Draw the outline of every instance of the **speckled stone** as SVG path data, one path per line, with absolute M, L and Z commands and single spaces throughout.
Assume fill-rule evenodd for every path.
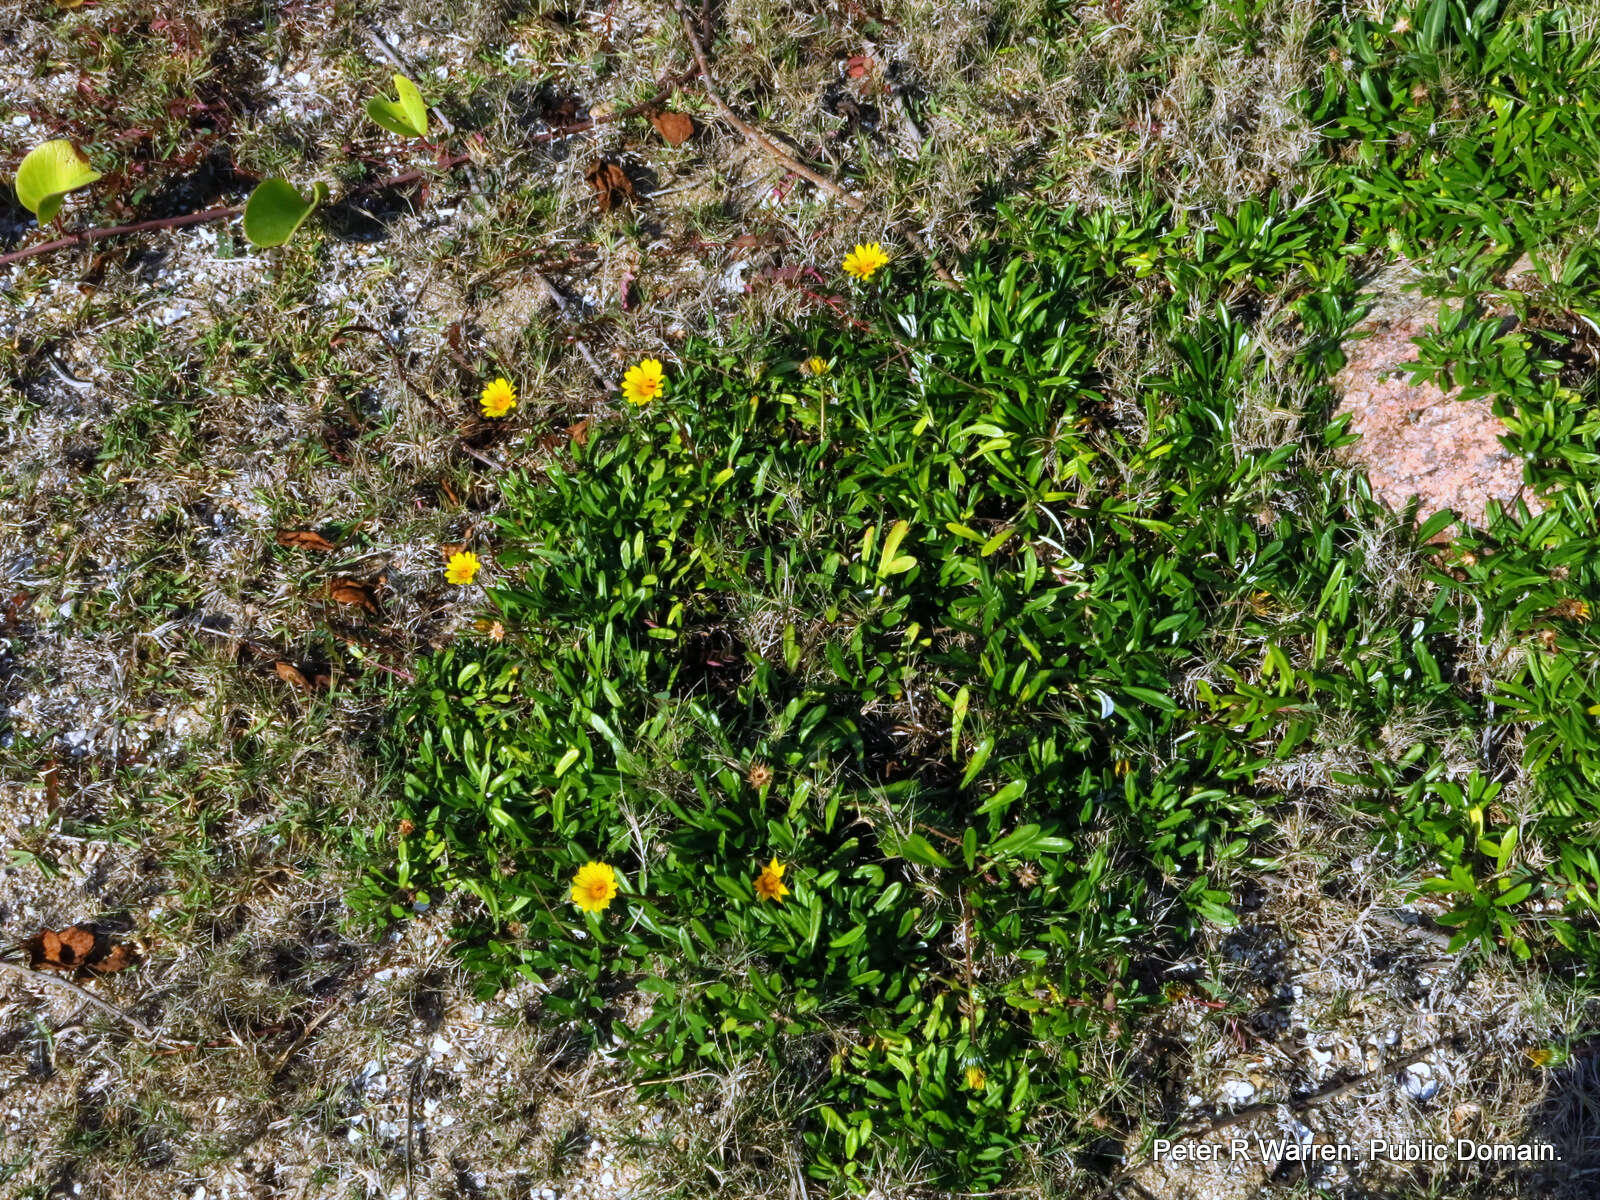
M 1409 312 L 1368 320 L 1344 346 L 1348 362 L 1335 378 L 1334 386 L 1344 394 L 1338 412 L 1351 414 L 1351 429 L 1362 439 L 1346 448 L 1348 458 L 1366 468 L 1374 496 L 1393 510 L 1401 511 L 1413 496 L 1421 497 L 1420 520 L 1446 508 L 1474 525 L 1484 522 L 1487 501 L 1492 499 L 1508 506 L 1520 496 L 1535 512 L 1543 505 L 1523 487 L 1523 460 L 1506 450 L 1499 440 L 1507 429 L 1493 414 L 1490 399 L 1461 400 L 1429 383 L 1413 385 L 1399 366 L 1418 357 L 1412 339 L 1425 332 L 1435 309 L 1426 304 Z

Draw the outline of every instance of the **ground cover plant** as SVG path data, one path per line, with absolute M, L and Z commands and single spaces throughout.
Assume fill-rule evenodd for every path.
M 1429 0 L 1348 22 L 1317 5 L 1109 5 L 1095 15 L 997 9 L 987 33 L 1013 62 L 939 95 L 972 123 L 1035 71 L 1059 137 L 1018 149 L 1004 178 L 972 147 L 894 160 L 862 110 L 814 156 L 864 193 L 939 212 L 970 181 L 959 221 L 984 236 L 929 257 L 902 216 L 806 207 L 774 228 L 786 247 L 737 316 L 688 339 L 647 314 L 673 287 L 654 255 L 734 237 L 726 207 L 695 209 L 689 233 L 653 227 L 652 184 L 625 153 L 571 170 L 574 199 L 517 172 L 584 122 L 570 97 L 544 95 L 541 139 L 415 171 L 420 223 L 459 185 L 492 219 L 445 232 L 403 289 L 404 253 L 351 258 L 336 240 L 411 161 L 356 120 L 421 137 L 429 112 L 387 65 L 364 68 L 323 142 L 361 147 L 327 193 L 283 129 L 248 145 L 252 173 L 288 189 L 266 260 L 219 236 L 215 262 L 272 269 L 193 341 L 132 321 L 104 334 L 120 390 L 85 480 L 50 502 L 48 526 L 69 542 L 73 506 L 118 521 L 154 511 L 163 533 L 136 580 L 77 591 L 72 548 L 43 610 L 106 642 L 136 619 L 159 649 L 129 658 L 163 696 L 212 671 L 215 742 L 191 760 L 70 765 L 66 816 L 54 758 L 10 868 L 60 878 L 61 845 L 147 846 L 174 880 L 152 948 L 181 962 L 190 1006 L 126 1055 L 145 1079 L 195 1055 L 225 1060 L 248 1118 L 225 1139 L 194 1135 L 212 1098 L 142 1086 L 128 1105 L 74 1098 L 64 1176 L 25 1178 L 43 1196 L 104 1158 L 131 1175 L 236 1160 L 292 1111 L 348 1147 L 376 1107 L 362 1167 L 293 1184 L 334 1194 L 527 1192 L 525 1128 L 550 1125 L 548 1179 L 562 1179 L 591 1127 L 526 1107 L 564 1063 L 626 1060 L 598 1093 L 641 1087 L 684 1131 L 642 1139 L 654 1194 L 947 1190 L 1085 1195 L 1127 1181 L 1152 1137 L 1192 1118 L 1165 1030 L 1196 1014 L 1241 1049 L 1275 1044 L 1218 950 L 1218 932 L 1247 925 L 1260 880 L 1289 870 L 1296 820 L 1354 831 L 1318 850 L 1331 877 L 1358 856 L 1379 862 L 1373 891 L 1438 919 L 1464 975 L 1534 971 L 1545 1023 L 1519 1033 L 1530 1073 L 1586 1058 L 1581 972 L 1594 956 L 1592 633 L 1594 385 L 1584 292 L 1595 146 L 1592 30 L 1570 14 Z M 1382 509 L 1339 453 L 1350 443 L 1328 387 L 1370 271 L 1403 253 L 1445 307 L 1415 371 L 1491 396 L 1528 468 L 1530 508 L 1490 513 L 1481 527 Z M 508 1139 L 503 1186 L 452 1160 L 424 1183 L 441 1019 L 437 963 L 454 961 L 514 1060 L 471 1133 Z M 1281 39 L 1317 57 L 1294 101 L 1313 153 L 1233 171 L 1226 153 L 1279 115 L 1235 110 L 1184 71 L 1271 53 Z M 485 317 L 512 263 L 558 270 L 532 230 L 581 206 L 599 301 L 534 274 L 551 308 Z M 746 111 L 797 63 L 751 49 L 770 29 L 728 21 L 742 36 L 705 39 Z M 486 42 L 457 93 L 415 73 L 460 128 L 500 102 L 510 56 Z M 230 516 L 169 499 L 170 476 L 205 478 L 206 495 L 248 495 L 256 545 L 229 542 Z M 658 82 L 706 28 L 674 12 L 634 47 Z M 47 1079 L 71 1030 L 16 1029 L 0 1043 Z M 683 149 L 648 86 L 601 114 Z M 240 934 L 279 892 L 307 898 L 269 949 Z M 90 161 L 106 173 L 66 203 L 117 205 L 120 162 L 100 143 Z M 255 395 L 293 415 L 271 440 L 228 422 Z M 1489 1196 L 1543 1181 L 1443 1171 L 1429 1185 Z M 6 351 L 33 397 L 62 364 L 33 343 Z M 341 1025 L 355 1079 L 330 1079 L 309 1060 Z M 270 469 L 210 474 L 232 440 L 276 455 Z M 93 39 L 74 47 L 98 73 L 145 59 Z M 411 318 L 437 273 L 453 292 L 435 329 Z M 1103 108 L 1053 108 L 1061 80 L 1102 93 Z M 335 937 L 329 913 L 352 877 L 357 920 Z M 366 279 L 361 306 L 329 298 L 332 273 Z M 875 51 L 852 46 L 840 78 L 872 78 Z M 10 499 L 24 513 L 52 492 L 43 472 Z M 1115 179 L 1092 203 L 1070 204 L 1090 170 Z M 224 592 L 197 583 L 205 559 L 231 562 Z M 12 743 L 25 774 L 56 745 Z M 161 126 L 189 154 L 211 131 Z M 1092 51 L 1136 26 L 1123 62 Z M 539 37 L 586 46 L 558 14 Z M 0 1180 L 31 1169 L 0 1143 Z M 117 489 L 153 479 L 144 510 Z M 49 294 L 40 263 L 16 294 Z M 937 120 L 912 90 L 905 122 Z M 199 982 L 220 960 L 226 997 Z M 586 1072 L 564 1109 L 597 1092 Z M 127 1015 L 156 1023 L 159 995 Z M 290 12 L 269 36 L 300 38 Z
M 1007 213 L 952 293 L 917 278 L 851 298 L 840 321 L 790 330 L 781 356 L 691 346 L 661 399 L 590 434 L 569 459 L 507 481 L 493 594 L 504 641 L 448 651 L 430 665 L 400 726 L 413 848 L 369 900 L 465 887 L 485 911 L 465 954 L 493 987 L 518 970 L 545 981 L 551 1012 L 610 1026 L 648 1078 L 759 1054 L 793 1103 L 818 1177 L 853 1177 L 874 1154 L 929 1156 L 933 1178 L 968 1188 L 1000 1185 L 1030 1113 L 1084 1106 L 1086 1047 L 1127 1045 L 1141 1012 L 1166 998 L 1155 962 L 1206 921 L 1229 922 L 1230 888 L 1270 842 L 1274 764 L 1341 742 L 1361 763 L 1333 776 L 1451 903 L 1452 947 L 1592 955 L 1597 875 L 1585 792 L 1595 707 L 1581 652 L 1594 533 L 1589 473 L 1595 424 L 1550 347 L 1482 322 L 1484 296 L 1518 255 L 1532 253 L 1542 286 L 1521 305 L 1586 315 L 1570 289 L 1597 142 L 1586 106 L 1594 50 L 1559 13 L 1499 24 L 1499 5 L 1437 4 L 1329 39 L 1355 65 L 1330 67 L 1313 113 L 1331 125 L 1321 194 L 1271 192 L 1203 225 L 1152 201 L 1129 213 Z M 1356 268 L 1395 251 L 1427 263 L 1463 306 L 1419 366 L 1495 396 L 1547 511 L 1499 513 L 1441 553 L 1428 547 L 1453 516 L 1387 531 L 1384 554 L 1370 551 L 1384 515 L 1322 452 L 1344 440 L 1321 391 L 1356 314 Z M 1116 395 L 1098 369 L 1108 313 L 1122 310 L 1169 368 Z M 588 919 L 566 903 L 567 876 L 603 859 L 620 889 Z M 1274 396 L 1314 397 L 1271 432 L 1247 427 Z M 628 1021 L 611 1001 L 634 986 L 650 997 L 649 1016 Z M 1453 93 L 1483 87 L 1481 115 L 1449 121 Z M 782 864 L 787 897 L 759 895 L 767 862 Z M 1265 344 L 1292 322 L 1295 350 L 1274 362 Z

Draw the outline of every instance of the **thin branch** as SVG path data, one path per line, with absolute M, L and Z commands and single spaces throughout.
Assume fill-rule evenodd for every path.
M 694 20 L 679 0 L 673 1 L 697 66 L 702 90 L 722 118 L 739 132 L 752 144 L 764 151 L 787 169 L 841 200 L 857 212 L 866 212 L 869 206 L 866 200 L 848 191 L 834 180 L 799 161 L 780 147 L 768 136 L 734 112 L 717 91 L 703 42 Z M 917 231 L 903 223 L 898 227 L 929 265 L 941 282 L 953 289 L 961 285 L 938 258 Z M 709 10 L 702 14 L 702 20 L 709 18 Z
M 535 270 L 532 275 L 561 313 L 564 319 L 571 321 L 573 316 L 568 298 L 543 273 Z M 616 385 L 602 370 L 585 341 L 580 338 L 575 338 L 574 343 L 603 391 L 610 392 L 617 390 Z
M 415 1100 L 424 1067 L 427 1061 L 425 1057 L 419 1056 L 414 1063 L 407 1092 L 405 1159 L 406 1192 L 407 1200 L 414 1200 L 413 1179 L 413 1133 L 415 1121 Z
M 110 1016 L 127 1024 L 141 1036 L 150 1041 L 158 1040 L 156 1034 L 140 1020 L 67 979 L 54 974 L 35 970 L 21 963 L 0 960 L 0 969 L 31 981 L 42 982 L 70 992 Z
M 795 159 L 764 134 L 733 111 L 717 91 L 703 44 L 690 13 L 675 1 L 675 6 L 695 60 L 701 80 L 701 88 L 719 114 L 751 143 L 764 151 L 792 172 L 801 176 L 847 204 L 858 212 L 866 210 L 868 206 L 865 200 L 851 193 L 835 181 Z
M 227 206 L 179 216 L 123 225 L 85 230 L 59 239 L 26 247 L 0 256 L 0 267 L 32 257 L 97 241 L 141 232 L 184 227 L 229 219 L 242 213 L 244 206 Z

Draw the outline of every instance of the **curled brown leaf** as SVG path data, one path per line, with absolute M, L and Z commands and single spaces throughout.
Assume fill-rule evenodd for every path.
M 597 205 L 601 213 L 608 213 L 618 204 L 624 201 L 632 201 L 634 197 L 634 185 L 620 165 L 612 161 L 600 159 L 586 173 L 585 178 L 595 190 Z
M 110 935 L 89 924 L 78 923 L 61 930 L 44 929 L 21 943 L 30 968 L 37 970 L 57 970 L 75 972 L 86 970 L 104 974 L 122 970 L 135 960 L 135 950 L 128 944 L 117 941 Z
M 278 545 L 307 549 L 323 553 L 333 553 L 338 548 L 314 530 L 302 529 L 280 529 L 275 534 Z
M 338 603 L 362 608 L 364 611 L 375 614 L 379 611 L 375 593 L 370 586 L 359 581 L 344 577 L 335 577 L 329 581 L 328 592 L 331 599 Z

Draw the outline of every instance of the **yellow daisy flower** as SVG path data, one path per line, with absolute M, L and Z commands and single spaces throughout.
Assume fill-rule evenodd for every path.
M 880 269 L 888 264 L 889 258 L 878 242 L 863 244 L 857 244 L 851 252 L 843 258 L 841 265 L 844 272 L 862 281 L 867 281 Z
M 590 861 L 578 870 L 573 878 L 571 894 L 572 901 L 586 911 L 597 913 L 605 909 L 618 892 L 615 871 L 607 864 Z
M 644 406 L 664 392 L 663 366 L 657 359 L 645 359 L 626 371 L 621 390 L 628 401 L 637 406 Z
M 980 1066 L 972 1065 L 966 1068 L 964 1074 L 964 1081 L 968 1090 L 975 1091 L 983 1091 L 986 1087 L 986 1075 Z
M 517 403 L 515 386 L 512 382 L 502 377 L 498 377 L 484 386 L 480 399 L 481 411 L 486 418 L 503 418 Z
M 457 585 L 468 585 L 472 583 L 482 564 L 474 552 L 464 551 L 453 554 L 448 560 L 445 569 L 445 575 L 448 582 Z
M 813 376 L 821 376 L 828 373 L 831 369 L 829 362 L 820 356 L 812 356 L 803 364 L 807 373 Z
M 757 876 L 754 886 L 758 899 L 780 902 L 789 894 L 789 890 L 781 881 L 786 866 L 773 857 L 768 864 Z

